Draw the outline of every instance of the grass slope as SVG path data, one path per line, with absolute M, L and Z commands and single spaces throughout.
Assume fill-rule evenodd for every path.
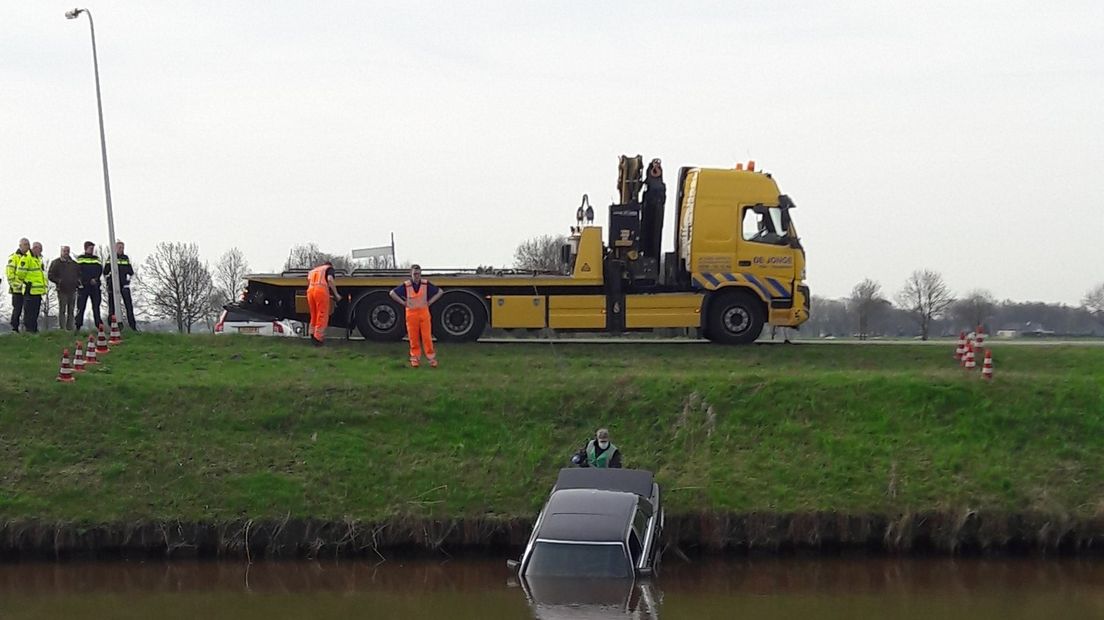
M 296 340 L 136 335 L 70 386 L 54 382 L 62 334 L 0 337 L 0 517 L 96 522 L 138 519 L 211 519 L 300 517 L 378 519 L 399 516 L 533 515 L 539 508 L 559 468 L 597 426 L 609 426 L 629 465 L 657 471 L 672 514 L 711 511 L 838 511 L 859 514 L 941 509 L 1033 510 L 1079 516 L 1104 513 L 1104 348 L 995 347 L 997 378 L 991 385 L 956 368 L 949 348 L 901 346 L 781 346 L 488 344 L 441 346 L 441 369 L 408 370 L 403 346 L 344 342 L 319 350 Z

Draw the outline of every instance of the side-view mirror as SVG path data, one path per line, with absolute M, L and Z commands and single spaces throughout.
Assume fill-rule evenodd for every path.
M 507 568 L 512 571 L 517 571 L 521 563 L 517 560 L 509 559 L 506 562 Z

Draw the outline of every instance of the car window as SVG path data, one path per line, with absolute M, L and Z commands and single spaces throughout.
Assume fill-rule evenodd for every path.
M 226 311 L 223 321 L 226 322 L 262 322 L 262 321 L 245 313 L 229 311 Z
M 648 517 L 639 508 L 634 512 L 633 530 L 642 541 L 647 530 Z
M 638 565 L 642 551 L 642 544 L 635 530 L 630 532 L 629 541 L 629 547 L 632 560 L 634 565 Z
M 572 544 L 538 541 L 535 545 L 526 569 L 526 576 L 561 577 L 600 577 L 627 578 L 632 576 L 633 570 L 628 561 L 622 544 Z

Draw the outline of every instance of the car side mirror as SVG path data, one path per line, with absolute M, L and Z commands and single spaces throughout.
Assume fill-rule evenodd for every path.
M 509 559 L 506 562 L 507 568 L 513 571 L 517 571 L 521 563 L 517 560 Z

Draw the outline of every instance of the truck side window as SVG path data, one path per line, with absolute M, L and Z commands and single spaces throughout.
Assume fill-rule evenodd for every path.
M 743 212 L 742 225 L 742 238 L 747 241 L 777 245 L 785 245 L 785 232 L 781 226 L 781 209 L 774 207 L 768 208 L 766 213 L 759 212 L 753 207 L 745 207 Z

